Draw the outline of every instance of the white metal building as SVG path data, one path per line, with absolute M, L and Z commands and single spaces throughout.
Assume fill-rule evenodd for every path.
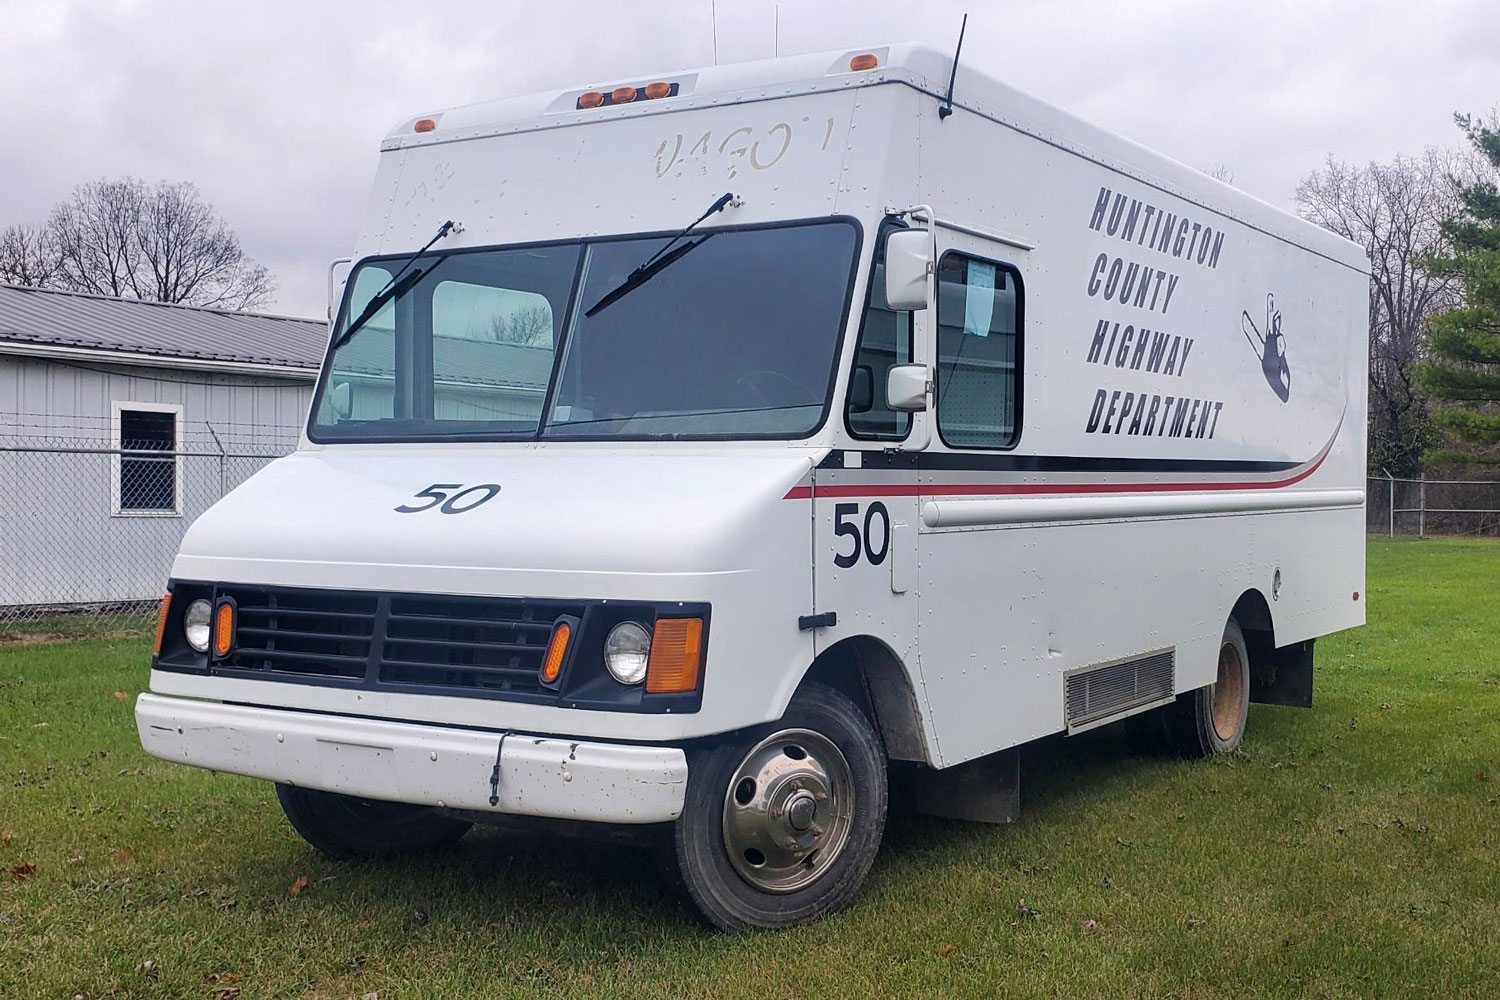
M 47 609 L 158 599 L 181 534 L 199 513 L 269 460 L 294 448 L 326 340 L 326 322 L 0 285 L 0 624 Z

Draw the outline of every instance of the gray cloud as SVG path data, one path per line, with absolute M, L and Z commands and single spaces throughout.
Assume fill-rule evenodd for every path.
M 358 227 L 380 138 L 394 122 L 423 111 L 497 97 L 709 63 L 714 43 L 710 2 L 500 4 L 463 1 L 420 5 L 382 0 L 221 4 L 189 0 L 0 0 L 0 135 L 4 136 L 0 224 L 39 218 L 78 182 L 122 175 L 195 182 L 280 280 L 279 311 L 320 315 L 325 261 L 346 252 Z M 1265 0 L 1253 4 L 1160 0 L 1119 3 L 1043 0 L 980 4 L 972 2 L 965 60 L 1024 90 L 1195 166 L 1228 165 L 1238 187 L 1285 207 L 1298 179 L 1330 153 L 1356 162 L 1458 141 L 1450 116 L 1456 110 L 1486 111 L 1500 101 L 1500 23 L 1491 0 L 1430 0 L 1422 4 L 1364 0 Z M 779 46 L 783 54 L 901 39 L 951 46 L 964 4 L 853 0 L 781 3 Z M 728 62 L 773 54 L 774 2 L 719 0 L 717 7 L 719 61 Z

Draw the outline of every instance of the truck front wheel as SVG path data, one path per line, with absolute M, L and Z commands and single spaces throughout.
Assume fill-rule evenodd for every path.
M 276 793 L 287 819 L 307 843 L 329 857 L 342 860 L 370 858 L 435 849 L 453 844 L 468 831 L 472 824 L 443 815 L 428 807 L 366 799 L 281 784 L 276 784 Z
M 814 920 L 847 904 L 855 896 L 877 853 L 889 803 L 884 751 L 869 721 L 849 699 L 833 688 L 811 683 L 800 692 L 779 722 L 762 726 L 691 756 L 684 813 L 673 825 L 663 851 L 664 876 L 677 886 L 708 922 L 725 931 L 786 927 Z

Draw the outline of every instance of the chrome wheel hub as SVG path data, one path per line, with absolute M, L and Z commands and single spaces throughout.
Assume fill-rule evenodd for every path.
M 839 856 L 848 840 L 853 812 L 853 781 L 847 761 L 832 741 L 812 731 L 792 729 L 775 733 L 753 747 L 731 777 L 726 793 L 723 814 L 724 841 L 731 865 L 748 884 L 765 892 L 786 893 L 802 889 L 819 878 Z

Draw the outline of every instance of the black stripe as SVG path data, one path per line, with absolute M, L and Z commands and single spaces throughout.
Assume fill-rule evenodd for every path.
M 855 450 L 861 457 L 861 468 L 867 470 L 1066 472 L 1092 473 L 1117 472 L 1144 473 L 1269 473 L 1282 472 L 1299 467 L 1302 462 L 1244 461 L 1209 459 L 1176 459 L 1047 456 L 1009 454 L 1001 455 L 946 452 L 914 452 Z M 844 469 L 844 450 L 833 449 L 818 465 L 818 469 Z

